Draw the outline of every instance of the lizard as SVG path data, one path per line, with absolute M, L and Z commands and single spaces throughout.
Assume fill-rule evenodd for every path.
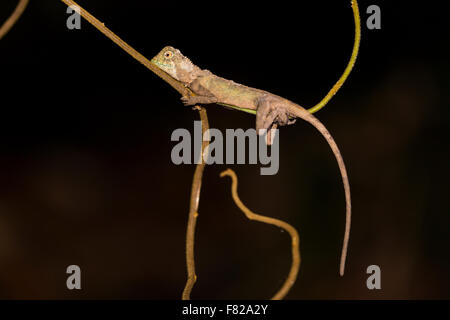
M 189 107 L 199 104 L 210 104 L 214 103 L 256 115 L 256 129 L 259 134 L 261 129 L 269 130 L 280 126 L 293 124 L 298 117 L 311 124 L 321 133 L 328 143 L 337 161 L 343 183 L 346 203 L 346 217 L 345 230 L 340 262 L 340 276 L 344 275 L 351 223 L 351 204 L 350 187 L 346 168 L 340 151 L 334 139 L 325 126 L 311 113 L 299 105 L 289 100 L 266 91 L 242 85 L 215 75 L 209 70 L 199 68 L 194 64 L 177 49 L 166 45 L 151 61 L 152 63 L 190 90 L 194 95 L 181 97 L 182 102 Z

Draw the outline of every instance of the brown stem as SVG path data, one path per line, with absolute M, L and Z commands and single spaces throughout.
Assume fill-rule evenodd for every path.
M 248 219 L 258 221 L 263 223 L 275 225 L 287 231 L 291 237 L 291 242 L 292 262 L 289 274 L 284 283 L 277 293 L 270 299 L 274 300 L 280 300 L 284 298 L 295 282 L 300 268 L 300 260 L 299 237 L 297 230 L 289 224 L 283 221 L 273 218 L 257 214 L 254 213 L 243 204 L 238 195 L 237 191 L 238 181 L 235 172 L 231 169 L 227 169 L 220 174 L 221 177 L 228 176 L 232 178 L 232 198 L 241 211 L 245 214 Z
M 0 39 L 4 37 L 9 31 L 12 27 L 15 24 L 22 14 L 27 6 L 29 2 L 29 0 L 20 0 L 14 11 L 11 15 L 0 28 Z

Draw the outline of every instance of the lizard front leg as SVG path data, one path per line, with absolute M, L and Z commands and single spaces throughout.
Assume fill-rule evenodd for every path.
M 198 104 L 209 104 L 218 102 L 218 99 L 214 96 L 204 96 L 198 95 L 196 96 L 185 96 L 181 97 L 181 99 L 184 105 L 189 106 L 195 105 Z

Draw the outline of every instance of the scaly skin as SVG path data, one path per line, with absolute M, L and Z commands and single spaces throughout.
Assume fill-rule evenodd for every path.
M 351 199 L 347 171 L 340 151 L 332 136 L 323 124 L 309 112 L 300 106 L 286 99 L 263 90 L 245 86 L 217 76 L 205 69 L 201 69 L 195 65 L 177 49 L 167 46 L 157 55 L 153 58 L 152 62 L 175 79 L 181 82 L 197 95 L 190 97 L 182 97 L 183 104 L 188 105 L 216 103 L 247 112 L 256 113 L 256 129 L 270 129 L 280 125 L 286 125 L 294 123 L 296 118 L 300 118 L 310 123 L 322 134 L 330 146 L 336 158 L 340 171 L 344 187 L 346 203 L 346 223 L 340 265 L 340 276 L 344 274 L 351 222 Z

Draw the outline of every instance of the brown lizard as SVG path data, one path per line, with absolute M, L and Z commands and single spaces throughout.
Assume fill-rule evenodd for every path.
M 205 69 L 201 69 L 195 65 L 177 49 L 167 46 L 150 61 L 175 79 L 181 82 L 195 94 L 195 96 L 185 96 L 181 98 L 185 105 L 208 104 L 215 103 L 250 113 L 256 114 L 256 130 L 264 129 L 268 130 L 280 126 L 294 123 L 296 118 L 300 118 L 310 123 L 322 134 L 330 146 L 336 158 L 342 178 L 345 193 L 346 205 L 346 224 L 340 263 L 340 275 L 344 275 L 345 264 L 347 253 L 351 221 L 351 203 L 350 188 L 346 168 L 338 146 L 325 126 L 314 116 L 301 106 L 286 99 L 263 90 L 245 86 L 217 76 Z

